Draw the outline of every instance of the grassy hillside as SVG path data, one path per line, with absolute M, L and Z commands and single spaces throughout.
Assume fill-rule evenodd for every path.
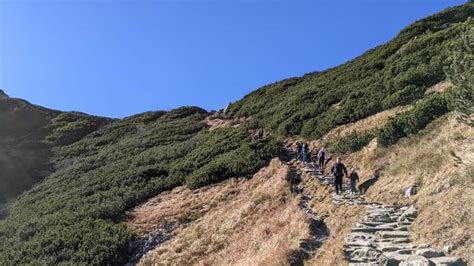
M 437 93 L 425 94 L 428 88 L 446 79 L 443 68 L 451 64 L 452 53 L 462 45 L 462 22 L 474 14 L 474 4 L 465 4 L 419 21 L 403 30 L 395 39 L 386 44 L 373 49 L 345 64 L 328 70 L 278 82 L 259 89 L 230 106 L 230 118 L 242 118 L 240 126 L 219 128 L 209 131 L 205 121 L 210 114 L 198 107 L 183 107 L 167 112 L 149 112 L 118 120 L 93 117 L 78 113 L 62 113 L 34 106 L 25 102 L 0 96 L 0 124 L 11 125 L 1 132 L 2 155 L 18 161 L 17 167 L 10 170 L 17 180 L 29 180 L 17 192 L 24 190 L 37 180 L 47 176 L 44 180 L 8 204 L 8 215 L 0 221 L 0 264 L 51 263 L 118 264 L 126 262 L 134 234 L 119 222 L 126 210 L 161 192 L 182 185 L 195 189 L 233 177 L 251 176 L 281 152 L 282 145 L 275 136 L 298 135 L 315 140 L 332 129 L 398 106 L 413 105 L 412 109 L 399 114 L 377 132 L 364 132 L 352 135 L 337 146 L 341 151 L 363 147 L 376 135 L 388 146 L 400 138 L 418 132 L 434 119 L 448 111 L 446 95 Z M 252 143 L 249 131 L 263 127 L 270 136 Z M 19 169 L 31 161 L 30 172 L 22 173 Z
M 24 100 L 9 98 L 4 92 L 0 90 L 0 123 L 1 127 L 0 134 L 0 204 L 1 204 L 30 188 L 35 183 L 52 173 L 54 169 L 50 160 L 53 155 L 52 149 L 78 140 L 95 130 L 108 121 L 108 119 L 90 116 L 78 113 L 64 113 L 34 105 Z
M 177 186 L 185 184 L 192 188 L 220 181 L 229 177 L 250 175 L 268 163 L 272 156 L 278 153 L 281 146 L 271 137 L 251 143 L 246 128 L 226 128 L 209 132 L 203 121 L 208 114 L 204 110 L 193 107 L 184 107 L 168 112 L 149 112 L 113 122 L 69 145 L 55 147 L 53 159 L 55 172 L 34 188 L 23 194 L 8 207 L 9 214 L 6 219 L 0 222 L 0 257 L 4 262 L 23 263 L 57 263 L 67 261 L 73 262 L 102 264 L 108 262 L 121 263 L 126 261 L 130 242 L 133 237 L 131 232 L 116 222 L 126 210 L 154 195 Z M 61 126 L 48 139 L 63 139 L 55 135 L 66 130 Z M 61 116 L 54 119 L 57 124 L 68 119 Z
M 426 89 L 446 78 L 443 68 L 450 65 L 453 52 L 462 45 L 461 33 L 463 28 L 460 24 L 474 14 L 474 4 L 469 3 L 462 6 L 451 8 L 417 22 L 402 30 L 399 35 L 390 42 L 370 50 L 359 57 L 340 66 L 321 72 L 307 74 L 302 77 L 289 79 L 262 87 L 230 106 L 231 115 L 237 117 L 250 117 L 250 124 L 255 128 L 264 127 L 284 135 L 298 135 L 311 139 L 317 139 L 335 127 L 356 121 L 387 109 L 402 105 L 407 105 L 423 97 Z

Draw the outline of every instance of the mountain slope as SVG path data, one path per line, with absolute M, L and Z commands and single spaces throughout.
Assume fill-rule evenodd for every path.
M 461 36 L 462 27 L 459 23 L 474 15 L 474 4 L 468 4 L 462 6 L 450 8 L 442 12 L 416 22 L 401 31 L 399 35 L 390 42 L 370 50 L 359 57 L 340 66 L 321 72 L 307 74 L 302 77 L 289 79 L 265 86 L 253 92 L 230 106 L 229 113 L 235 117 L 250 117 L 250 124 L 255 128 L 264 127 L 284 135 L 300 135 L 306 138 L 315 139 L 320 137 L 337 126 L 357 121 L 381 111 L 401 105 L 407 105 L 423 97 L 426 89 L 446 78 L 443 68 L 449 66 L 452 54 L 462 43 Z
M 398 114 L 384 125 L 377 135 L 389 145 L 402 137 L 416 133 L 433 120 L 449 111 L 445 93 L 426 93 L 429 87 L 447 79 L 442 67 L 449 65 L 453 53 L 462 43 L 462 22 L 474 14 L 474 4 L 464 4 L 419 21 L 403 30 L 393 41 L 373 49 L 346 64 L 324 71 L 282 81 L 259 89 L 230 106 L 225 114 L 210 114 L 198 107 L 183 107 L 167 112 L 149 112 L 118 120 L 103 119 L 76 113 L 63 113 L 40 108 L 16 99 L 12 100 L 2 96 L 0 100 L 1 124 L 12 125 L 3 133 L 2 143 L 7 149 L 1 153 L 20 161 L 32 158 L 31 174 L 10 170 L 22 179 L 36 181 L 46 176 L 44 180 L 9 203 L 6 216 L 0 222 L 0 263 L 24 264 L 29 263 L 43 264 L 47 263 L 112 264 L 124 263 L 129 259 L 131 244 L 136 235 L 122 223 L 124 212 L 161 192 L 183 185 L 193 189 L 234 177 L 250 177 L 282 152 L 281 136 L 295 137 L 299 135 L 314 140 L 335 128 L 399 106 L 414 105 L 409 111 Z M 348 143 L 339 145 L 343 151 L 346 146 L 361 148 L 376 136 L 370 132 L 361 132 L 349 136 Z M 33 149 L 24 147 L 16 158 L 8 154 L 29 137 L 40 147 L 38 155 L 27 156 Z M 215 115 L 226 121 L 221 128 L 210 130 L 206 122 Z M 250 135 L 260 128 L 266 128 L 262 139 L 252 140 Z M 14 124 L 23 115 L 29 115 L 27 122 Z M 22 112 L 15 111 L 21 103 L 25 104 Z M 29 181 L 18 191 L 28 188 L 33 182 Z M 354 146 L 351 140 L 358 140 Z M 47 166 L 48 171 L 40 171 Z M 12 101 L 16 106 L 9 107 Z
M 0 136 L 0 178 L 0 204 L 28 189 L 34 184 L 55 171 L 50 160 L 53 155 L 52 149 L 58 146 L 69 144 L 83 137 L 106 123 L 108 119 L 90 116 L 78 113 L 65 113 L 33 105 L 26 101 L 8 97 L 4 92 L 0 90 L 0 123 L 1 127 Z M 67 122 L 67 126 L 63 123 Z
M 158 193 L 186 183 L 190 187 L 198 187 L 235 176 L 246 176 L 255 172 L 269 162 L 272 156 L 277 153 L 280 145 L 271 137 L 252 142 L 245 128 L 230 128 L 208 131 L 203 119 L 208 115 L 206 111 L 195 107 L 184 107 L 168 112 L 150 112 L 111 122 L 70 145 L 55 147 L 53 159 L 55 171 L 42 182 L 16 199 L 8 208 L 9 215 L 0 224 L 0 238 L 2 245 L 0 258 L 13 263 L 57 263 L 66 261 L 97 264 L 126 262 L 127 258 L 128 248 L 133 236 L 122 224 L 116 223 L 127 209 Z

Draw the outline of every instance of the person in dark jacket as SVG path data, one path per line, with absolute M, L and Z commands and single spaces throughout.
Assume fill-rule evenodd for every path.
M 310 153 L 309 146 L 306 142 L 304 145 L 304 160 L 305 162 L 309 162 L 310 160 Z
M 343 175 L 348 176 L 348 174 L 347 170 L 345 166 L 341 161 L 340 157 L 338 157 L 335 164 L 332 166 L 331 171 L 333 174 L 335 178 L 334 181 L 335 188 L 336 190 L 336 194 L 338 194 L 342 192 Z
M 318 153 L 318 161 L 320 170 L 324 170 L 324 168 L 326 157 L 326 153 L 324 147 L 320 149 Z
M 297 153 L 296 157 L 297 161 L 298 159 L 299 161 L 302 154 L 301 149 L 302 149 L 302 145 L 299 141 L 297 142 L 296 143 L 296 155 Z
M 351 194 L 355 194 L 356 192 L 356 184 L 359 180 L 359 176 L 356 167 L 352 167 L 351 170 L 350 177 L 349 175 L 350 180 L 350 184 Z

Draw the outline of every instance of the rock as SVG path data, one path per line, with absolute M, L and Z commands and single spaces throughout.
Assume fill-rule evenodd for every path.
M 379 231 L 375 234 L 379 237 L 382 238 L 406 238 L 410 236 L 409 232 L 405 231 Z
M 373 248 L 369 247 L 365 247 L 358 249 L 351 253 L 352 260 L 361 261 L 376 260 L 381 256 L 381 252 L 380 252 Z
M 429 248 L 423 248 L 425 249 L 420 249 L 415 252 L 416 255 L 421 256 L 428 258 L 440 257 L 445 256 L 444 252 L 435 249 Z
M 351 231 L 354 232 L 361 232 L 374 233 L 380 231 L 393 231 L 394 229 L 390 227 L 358 227 L 360 228 L 355 228 Z
M 428 266 L 430 265 L 430 261 L 426 258 L 421 256 L 410 256 L 410 257 L 400 263 L 400 266 Z
M 432 264 L 432 265 L 449 266 L 467 266 L 467 264 L 462 258 L 456 257 L 438 257 L 434 258 L 431 258 L 429 259 Z
M 451 186 L 450 182 L 447 182 L 443 185 L 444 189 L 449 189 Z
M 449 244 L 444 245 L 443 250 L 445 253 L 448 253 L 452 251 L 453 249 L 453 245 L 448 243 Z
M 406 220 L 410 221 L 415 219 L 418 213 L 417 209 L 413 206 L 411 206 L 411 207 L 404 211 L 400 217 L 398 219 L 399 222 L 408 221 Z
M 378 258 L 379 265 L 392 266 L 399 265 L 402 261 L 406 260 L 411 256 L 409 255 L 401 254 L 394 252 L 387 252 L 389 253 L 384 253 Z
M 412 186 L 408 187 L 405 191 L 405 197 L 410 198 L 408 197 L 412 197 L 411 196 L 416 194 L 415 186 Z

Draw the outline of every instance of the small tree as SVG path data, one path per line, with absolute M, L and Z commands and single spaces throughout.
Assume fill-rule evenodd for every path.
M 458 118 L 470 126 L 474 126 L 474 60 L 474 20 L 470 17 L 463 25 L 464 29 L 463 30 L 462 37 L 463 43 L 458 51 L 454 52 L 453 59 L 451 66 L 446 69 L 447 75 L 455 86 L 451 92 L 451 96 L 450 107 L 457 112 Z

